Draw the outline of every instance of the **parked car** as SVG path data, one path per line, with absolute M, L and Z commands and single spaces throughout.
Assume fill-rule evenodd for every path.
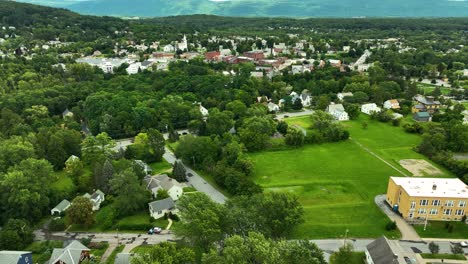
M 155 228 L 151 228 L 148 230 L 148 234 L 151 235 L 156 234 L 160 234 L 162 230 L 160 227 L 153 227 Z
M 468 241 L 462 241 L 460 244 L 461 247 L 468 247 Z

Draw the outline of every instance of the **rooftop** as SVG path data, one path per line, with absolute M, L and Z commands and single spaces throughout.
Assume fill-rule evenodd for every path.
M 410 196 L 429 197 L 454 198 L 468 198 L 468 186 L 461 181 L 460 179 L 456 178 L 420 178 L 398 177 L 390 177 L 395 183 L 403 188 Z
M 170 197 L 165 199 L 151 202 L 150 204 L 149 202 L 149 206 L 152 210 L 153 211 L 158 211 L 167 210 L 173 208 L 174 208 L 175 204 L 172 198 L 171 199 Z

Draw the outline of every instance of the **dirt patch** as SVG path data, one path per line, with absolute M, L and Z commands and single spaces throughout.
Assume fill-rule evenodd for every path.
M 424 176 L 430 176 L 439 175 L 443 173 L 437 168 L 425 160 L 417 159 L 407 159 L 405 160 L 401 160 L 399 161 L 400 165 L 413 174 L 413 176 L 421 177 Z

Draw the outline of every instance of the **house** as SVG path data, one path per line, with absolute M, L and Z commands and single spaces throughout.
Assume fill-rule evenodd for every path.
M 175 201 L 179 199 L 183 192 L 183 188 L 184 186 L 174 179 L 169 177 L 165 174 L 160 174 L 162 175 L 152 176 L 146 176 L 143 181 L 146 186 L 147 190 L 151 191 L 152 194 L 156 199 L 158 190 L 162 189 L 167 191 L 170 197 Z
M 152 169 L 148 164 L 141 160 L 135 160 L 134 162 L 142 168 L 145 173 L 145 175 L 147 175 L 151 174 L 153 170 Z
M 71 205 L 71 204 L 68 200 L 64 199 L 56 206 L 52 209 L 51 210 L 51 215 L 60 215 L 68 209 Z
M 175 51 L 175 49 L 173 45 L 169 44 L 167 46 L 166 44 L 163 48 L 163 51 L 166 53 L 170 53 Z
M 325 111 L 331 114 L 336 120 L 341 121 L 345 121 L 349 120 L 349 118 L 348 114 L 345 110 L 342 104 L 330 104 Z
M 255 71 L 251 71 L 253 72 L 250 72 L 251 77 L 258 78 L 258 79 L 262 79 L 264 76 L 263 72 L 259 71 L 261 72 Z
M 55 248 L 52 253 L 52 255 L 50 259 L 49 264 L 79 264 L 86 260 L 90 259 L 90 249 L 86 247 L 78 241 L 74 240 L 68 245 L 64 248 Z
M 463 216 L 467 214 L 468 196 L 468 186 L 457 178 L 436 178 L 404 177 L 390 177 L 387 190 L 386 201 L 394 211 L 400 213 L 403 218 L 407 220 L 419 219 L 457 221 L 461 220 Z
M 0 263 L 5 264 L 33 264 L 32 256 L 32 252 L 24 251 L 0 251 Z
M 276 112 L 280 111 L 280 107 L 277 104 L 270 102 L 267 105 L 269 113 L 270 112 Z
M 403 118 L 403 115 L 398 113 L 393 113 L 392 115 L 392 119 L 399 119 Z
M 389 240 L 384 236 L 383 236 L 373 241 L 368 245 L 367 245 L 365 250 L 366 262 L 368 264 L 417 264 L 419 263 L 416 258 L 416 256 L 413 252 L 409 252 L 403 249 L 397 241 L 393 241 Z
M 209 111 L 204 107 L 200 104 L 199 109 L 199 110 L 203 117 L 205 117 L 209 115 Z
M 312 101 L 312 97 L 310 95 L 307 91 L 308 90 L 303 90 L 301 94 L 302 95 L 298 95 L 295 91 L 291 92 L 290 96 L 292 97 L 291 102 L 293 103 L 298 99 L 299 99 L 304 107 L 306 107 L 310 106 Z
M 383 107 L 386 109 L 400 109 L 400 106 L 398 100 L 394 99 L 390 100 L 385 101 Z
M 212 52 L 207 52 L 204 54 L 205 58 L 205 60 L 210 61 L 214 61 L 218 60 L 218 59 L 221 54 L 219 51 L 210 51 Z
M 87 193 L 82 196 L 90 199 L 93 205 L 93 211 L 96 211 L 100 209 L 100 205 L 105 199 L 105 195 L 102 191 L 98 190 L 96 190 L 93 194 L 89 194 Z
M 265 59 L 264 58 L 264 54 L 263 51 L 247 51 L 249 52 L 245 52 L 244 51 L 243 56 L 254 60 L 256 61 Z
M 353 93 L 349 92 L 346 92 L 342 93 L 338 93 L 337 96 L 339 100 L 343 101 L 344 99 L 344 98 L 349 96 L 349 97 L 353 96 Z
M 72 118 L 74 116 L 73 112 L 72 112 L 67 108 L 62 114 L 63 119 L 70 118 Z
M 148 204 L 149 208 L 150 216 L 154 218 L 154 219 L 158 219 L 169 213 L 176 213 L 177 211 L 175 207 L 175 204 L 172 198 L 168 197 L 170 198 L 167 198 L 162 200 L 154 201 Z
M 461 114 L 463 115 L 463 124 L 468 124 L 468 110 L 464 110 Z
M 415 121 L 422 122 L 427 122 L 431 121 L 431 117 L 429 113 L 427 112 L 417 112 L 413 114 L 413 118 Z
M 375 112 L 377 113 L 381 112 L 381 108 L 379 107 L 374 103 L 369 103 L 367 104 L 363 104 L 361 107 L 361 112 L 366 114 L 369 115 L 370 115 Z
M 423 112 L 428 112 L 431 114 L 438 111 L 441 105 L 442 104 L 438 101 L 434 100 L 434 97 L 432 96 L 415 95 L 414 99 L 418 106 L 423 106 L 423 109 L 416 110 L 414 106 L 413 109 L 413 113 L 422 111 Z

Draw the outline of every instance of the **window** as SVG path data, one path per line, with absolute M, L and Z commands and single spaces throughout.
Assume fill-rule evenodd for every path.
M 446 215 L 451 215 L 452 209 L 444 209 L 443 214 Z
M 426 200 L 420 200 L 420 204 L 421 206 L 425 206 L 428 205 L 428 200 L 424 199 Z
M 431 215 L 437 215 L 438 213 L 438 209 L 434 208 L 432 208 L 429 213 Z
M 432 206 L 440 206 L 441 202 L 440 204 L 440 200 L 432 200 Z
M 466 201 L 461 200 L 460 202 L 459 200 L 459 207 L 465 207 L 466 205 Z
M 445 206 L 452 207 L 454 206 L 454 201 L 452 200 L 447 200 Z
M 414 209 L 416 206 L 416 202 L 414 201 L 412 201 L 410 207 L 412 209 Z
M 462 209 L 457 209 L 455 213 L 455 215 L 460 216 L 464 215 L 464 210 Z
M 418 214 L 423 215 L 425 215 L 427 212 L 425 208 L 419 208 L 418 210 Z

